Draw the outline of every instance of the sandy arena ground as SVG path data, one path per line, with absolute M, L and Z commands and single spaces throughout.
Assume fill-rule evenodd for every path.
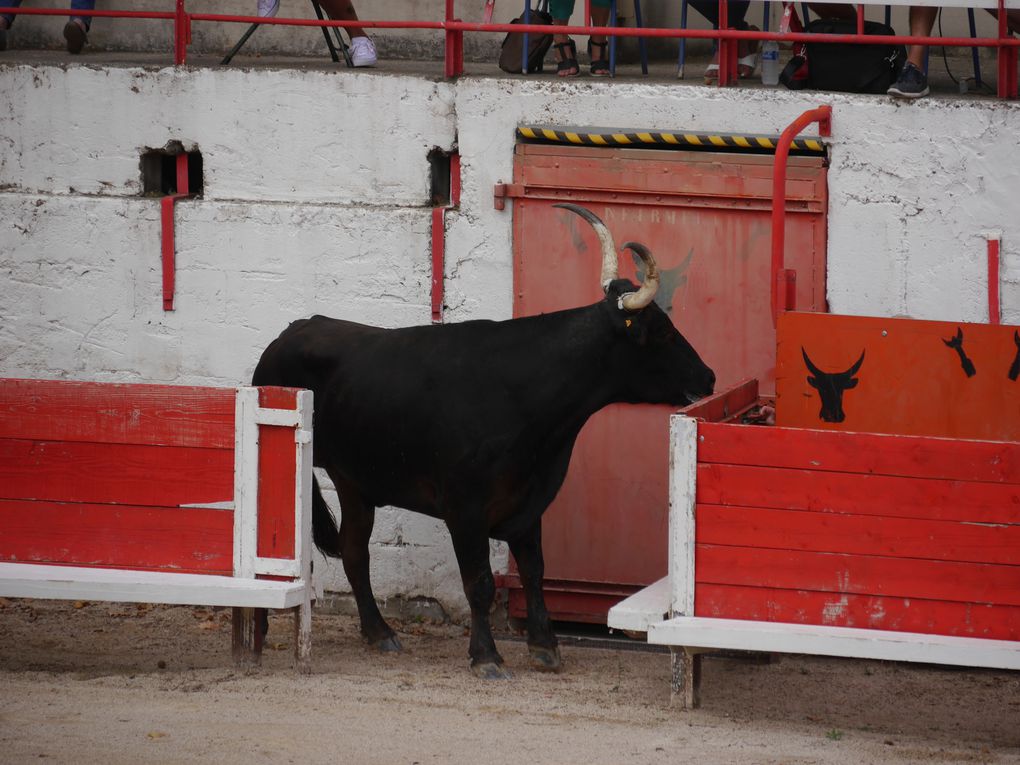
M 788 656 L 769 664 L 722 658 L 705 659 L 702 708 L 686 714 L 669 707 L 668 654 L 565 645 L 565 672 L 555 676 L 529 671 L 523 642 L 502 639 L 500 649 L 516 676 L 509 682 L 479 682 L 467 670 L 465 628 L 452 624 L 396 623 L 406 650 L 400 655 L 380 655 L 360 642 L 356 620 L 348 615 L 315 614 L 312 676 L 300 676 L 290 669 L 290 616 L 273 616 L 263 668 L 248 675 L 232 669 L 228 612 L 177 607 L 0 599 L 0 763 L 123 763 L 384 763 L 388 764 L 483 763 L 870 763 L 966 762 L 1020 764 L 1020 673 Z

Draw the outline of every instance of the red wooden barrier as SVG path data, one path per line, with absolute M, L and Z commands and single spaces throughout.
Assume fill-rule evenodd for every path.
M 253 608 L 296 608 L 298 666 L 307 667 L 310 647 L 310 461 L 311 393 L 286 388 L 230 389 L 2 379 L 0 391 L 0 594 L 12 596 L 178 603 L 233 606 L 235 610 L 235 654 L 241 662 L 257 661 L 260 636 L 253 627 Z

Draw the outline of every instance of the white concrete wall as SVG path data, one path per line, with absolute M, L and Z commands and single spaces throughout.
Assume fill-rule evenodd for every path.
M 454 83 L 375 72 L 340 71 L 101 68 L 0 64 L 0 91 L 7 96 L 0 127 L 0 376 L 235 385 L 247 382 L 262 349 L 291 319 L 317 312 L 389 327 L 429 322 L 430 272 L 429 149 L 460 149 L 463 173 L 462 208 L 448 216 L 446 279 L 447 320 L 509 317 L 512 306 L 511 212 L 492 209 L 492 184 L 511 177 L 515 125 L 526 122 L 775 134 L 804 110 L 824 102 L 834 106 L 829 193 L 828 293 L 832 312 L 984 322 L 987 310 L 984 229 L 1003 230 L 1003 320 L 1020 325 L 1020 226 L 1015 195 L 1020 185 L 1020 105 L 989 100 L 896 104 L 885 98 L 581 80 L 564 84 L 548 78 L 466 78 Z M 373 549 L 374 582 L 381 599 L 400 594 L 436 597 L 455 613 L 465 607 L 448 537 L 436 522 L 386 509 L 379 514 Z M 205 162 L 204 197 L 177 205 L 177 310 L 167 314 L 161 307 L 159 202 L 140 196 L 139 154 L 174 139 L 201 150 Z M 332 590 L 346 587 L 339 565 L 319 566 Z M 504 569 L 507 553 L 496 547 L 493 560 Z

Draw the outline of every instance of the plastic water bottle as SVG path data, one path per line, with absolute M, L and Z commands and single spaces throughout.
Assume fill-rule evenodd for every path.
M 774 40 L 769 40 L 764 42 L 761 52 L 761 65 L 762 83 L 767 86 L 773 86 L 778 85 L 780 73 L 779 60 L 779 48 L 778 43 Z

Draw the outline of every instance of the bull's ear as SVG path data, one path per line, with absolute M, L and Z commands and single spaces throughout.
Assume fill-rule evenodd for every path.
M 818 382 L 816 378 L 810 376 L 806 378 L 806 382 L 807 381 L 809 385 L 817 389 L 818 389 Z
M 852 378 L 845 384 L 845 389 L 851 389 L 857 387 L 860 378 Z

